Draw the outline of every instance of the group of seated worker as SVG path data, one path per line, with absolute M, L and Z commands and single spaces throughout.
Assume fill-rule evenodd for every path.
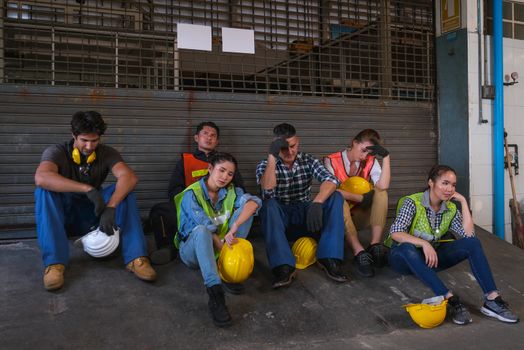
M 133 190 L 138 180 L 117 150 L 100 141 L 107 127 L 100 113 L 92 111 L 74 113 L 71 122 L 72 140 L 48 147 L 43 153 L 35 175 L 35 213 L 38 240 L 44 265 L 44 288 L 55 291 L 64 285 L 64 272 L 69 260 L 69 236 L 81 236 L 97 228 L 107 237 L 118 234 L 125 267 L 140 279 L 151 282 L 157 278 L 151 263 L 164 265 L 176 257 L 177 250 L 181 260 L 187 267 L 200 270 L 209 298 L 208 306 L 214 324 L 221 327 L 231 325 L 232 319 L 225 302 L 225 293 L 240 294 L 244 292 L 243 284 L 223 282 L 217 267 L 217 258 L 223 247 L 233 247 L 240 239 L 248 236 L 255 215 L 259 215 L 268 263 L 273 275 L 272 287 L 276 289 L 290 285 L 297 275 L 296 260 L 289 243 L 305 236 L 317 241 L 316 258 L 317 264 L 330 280 L 343 283 L 349 280 L 342 267 L 346 241 L 354 254 L 358 273 L 365 277 L 374 277 L 376 267 L 383 267 L 387 261 L 396 272 L 415 275 L 437 295 L 446 298 L 453 322 L 463 324 L 471 323 L 471 316 L 456 294 L 442 283 L 436 273 L 467 259 L 484 295 L 483 314 L 511 323 L 519 320 L 500 296 L 479 240 L 475 237 L 473 222 L 466 198 L 455 191 L 456 173 L 452 168 L 438 164 L 429 171 L 426 190 L 400 199 L 395 219 L 385 240 L 384 235 L 388 203 L 387 191 L 391 180 L 390 155 L 376 130 L 366 129 L 357 134 L 346 149 L 329 155 L 321 161 L 310 154 L 299 151 L 300 139 L 294 127 L 286 122 L 275 126 L 267 155 L 256 167 L 256 180 L 261 190 L 261 198 L 245 192 L 236 159 L 230 154 L 218 152 L 219 128 L 213 121 L 198 124 L 194 137 L 198 148 L 192 153 L 184 153 L 176 164 L 169 186 L 168 201 L 152 208 L 150 217 L 160 217 L 170 225 L 162 228 L 163 234 L 155 234 L 156 248 L 149 254 Z M 371 182 L 373 188 L 361 195 L 339 188 L 340 184 L 357 175 Z M 365 249 L 361 242 L 357 230 L 370 227 L 370 243 Z M 311 188 L 314 178 L 320 183 L 319 192 L 312 198 Z M 116 179 L 116 183 L 102 187 L 110 171 Z

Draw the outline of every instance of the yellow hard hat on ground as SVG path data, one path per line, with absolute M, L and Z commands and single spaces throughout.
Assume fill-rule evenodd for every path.
M 446 307 L 448 300 L 443 300 L 440 304 L 434 305 L 427 304 L 423 303 L 419 304 L 412 304 L 404 305 L 406 310 L 410 315 L 414 322 L 422 328 L 433 328 L 441 324 L 444 320 L 446 316 Z
M 295 257 L 296 261 L 296 268 L 300 269 L 304 269 L 316 262 L 317 243 L 314 238 L 308 237 L 301 237 L 293 244 L 292 249 L 292 253 Z
M 234 244 L 230 247 L 226 244 L 223 245 L 218 262 L 218 268 L 219 274 L 222 280 L 227 283 L 243 283 L 251 274 L 254 267 L 254 259 L 253 248 L 251 244 L 247 239 L 237 238 L 238 242 Z
M 340 185 L 339 189 L 355 194 L 364 194 L 372 190 L 373 188 L 372 184 L 365 179 L 359 176 L 352 176 L 347 179 Z

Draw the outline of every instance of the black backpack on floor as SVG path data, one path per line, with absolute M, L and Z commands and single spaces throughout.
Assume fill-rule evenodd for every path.
M 177 229 L 177 217 L 175 203 L 167 202 L 163 202 L 155 205 L 151 208 L 149 215 L 149 223 L 153 232 L 157 249 L 167 246 L 174 246 L 173 240 Z

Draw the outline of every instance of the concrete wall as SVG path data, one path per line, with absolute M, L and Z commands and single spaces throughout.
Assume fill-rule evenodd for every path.
M 477 6 L 476 0 L 467 0 L 468 62 L 469 137 L 469 155 L 471 206 L 474 220 L 476 224 L 491 232 L 493 231 L 492 221 L 493 215 L 493 170 L 492 147 L 492 123 L 493 101 L 488 99 L 482 99 L 482 109 L 483 117 L 489 121 L 485 124 L 479 124 L 479 85 L 477 20 L 476 12 Z M 524 40 L 503 39 L 504 75 L 516 71 L 522 76 L 521 83 L 512 86 L 504 87 L 504 122 L 505 128 L 508 133 L 508 143 L 518 144 L 521 152 L 521 161 L 524 161 L 524 88 Z M 511 242 L 511 217 L 508 204 L 511 197 L 511 189 L 507 170 L 505 176 L 505 239 Z M 515 176 L 517 196 L 520 201 L 524 196 L 524 172 L 519 175 Z M 487 37 L 487 79 L 488 83 L 492 82 L 491 71 L 491 52 L 490 37 Z M 480 73 L 482 84 L 484 80 L 483 68 Z

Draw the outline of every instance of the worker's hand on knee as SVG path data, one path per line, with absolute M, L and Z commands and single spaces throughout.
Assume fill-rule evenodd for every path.
M 114 233 L 114 229 L 116 228 L 115 221 L 115 208 L 106 206 L 100 218 L 100 229 L 107 235 L 113 235 Z
M 425 257 L 425 261 L 428 267 L 432 268 L 436 268 L 438 265 L 438 257 L 436 252 L 434 248 L 429 242 L 425 242 L 422 246 Z
M 361 202 L 360 203 L 360 207 L 364 209 L 371 207 L 373 199 L 374 194 L 374 190 L 372 190 L 368 192 L 364 194 L 363 193 L 363 198 Z
M 94 205 L 94 210 L 95 214 L 97 217 L 101 215 L 104 210 L 106 205 L 105 204 L 103 197 L 97 189 L 93 188 L 91 190 L 86 193 L 86 194 L 88 198 Z
M 307 222 L 306 220 L 308 230 L 312 232 L 317 232 L 321 231 L 323 225 L 322 218 L 323 216 L 322 203 L 315 202 L 311 203 L 311 204 L 307 213 Z

